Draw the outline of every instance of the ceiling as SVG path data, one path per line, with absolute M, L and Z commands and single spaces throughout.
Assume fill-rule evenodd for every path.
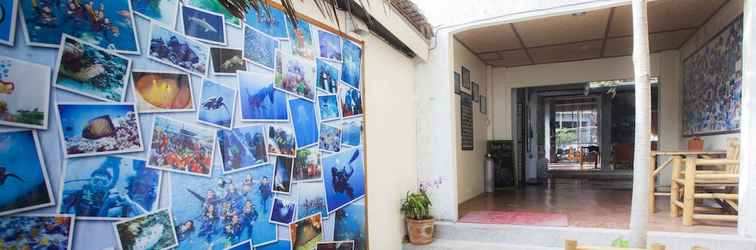
M 568 15 L 558 16 L 468 30 L 455 34 L 455 38 L 476 54 L 482 60 L 489 65 L 508 67 L 581 60 L 631 55 L 632 51 L 632 15 L 631 6 L 621 6 L 612 8 Z M 678 49 L 729 0 L 659 0 L 648 3 L 648 13 L 650 49 L 652 53 L 661 51 Z

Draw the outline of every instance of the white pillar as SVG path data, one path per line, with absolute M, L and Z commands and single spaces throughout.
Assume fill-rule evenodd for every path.
M 739 203 L 738 230 L 739 234 L 748 237 L 756 237 L 756 200 L 752 197 L 756 192 L 756 154 L 752 154 L 756 149 L 756 143 L 753 139 L 756 135 L 756 91 L 756 75 L 754 75 L 756 68 L 756 49 L 756 41 L 754 37 L 756 31 L 754 11 L 756 10 L 756 0 L 746 0 L 744 7 L 743 35 L 742 78 L 741 134 L 740 138 L 741 152 L 741 161 L 739 187 Z

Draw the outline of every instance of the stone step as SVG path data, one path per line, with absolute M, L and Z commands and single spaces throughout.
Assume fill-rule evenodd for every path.
M 403 248 L 405 250 L 562 250 L 563 248 L 518 245 L 495 243 L 487 243 L 464 241 L 456 241 L 441 239 L 436 239 L 433 243 L 426 245 L 418 246 L 406 243 Z
M 555 248 L 562 248 L 565 240 L 576 240 L 582 245 L 609 246 L 612 241 L 621 237 L 627 239 L 628 230 L 593 228 L 565 227 L 524 226 L 516 225 L 496 225 L 441 222 L 437 222 L 435 238 L 449 242 L 475 243 L 482 244 L 500 244 L 518 246 Z M 737 235 L 660 232 L 649 232 L 648 243 L 659 243 L 665 245 L 667 250 L 689 250 L 694 246 L 699 246 L 714 250 L 756 250 L 756 240 L 742 237 Z M 442 249 L 458 249 L 456 248 L 438 248 Z

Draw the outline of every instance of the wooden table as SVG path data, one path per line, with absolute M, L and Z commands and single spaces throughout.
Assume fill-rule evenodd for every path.
M 672 173 L 672 179 L 678 177 L 682 167 L 683 160 L 687 158 L 708 158 L 712 156 L 726 155 L 726 151 L 651 151 L 651 154 L 649 166 L 649 187 L 648 204 L 649 214 L 655 213 L 655 196 L 666 196 L 675 197 L 679 196 L 679 185 L 670 179 L 671 184 L 669 193 L 659 192 L 655 192 L 656 182 L 656 176 L 667 166 L 671 164 L 673 168 Z M 657 168 L 657 158 L 660 156 L 667 156 L 669 158 Z M 678 216 L 678 210 L 672 203 L 670 207 L 671 216 Z M 670 199 L 671 203 L 675 199 Z

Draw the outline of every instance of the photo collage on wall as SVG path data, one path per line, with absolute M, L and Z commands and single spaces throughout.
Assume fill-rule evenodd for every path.
M 340 35 L 337 30 L 301 17 L 293 24 L 276 5 L 266 11 L 251 10 L 242 18 L 236 18 L 217 0 L 82 0 L 44 1 L 0 0 L 0 8 L 6 18 L 0 18 L 0 249 L 300 249 L 367 249 L 363 92 L 364 86 L 362 42 Z

